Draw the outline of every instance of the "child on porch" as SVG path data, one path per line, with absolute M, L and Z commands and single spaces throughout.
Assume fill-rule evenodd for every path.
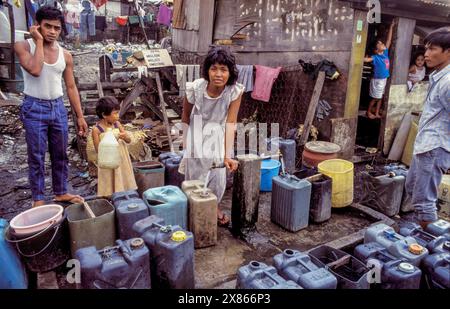
M 425 78 L 426 73 L 425 60 L 424 52 L 419 52 L 415 54 L 411 65 L 409 71 L 407 84 L 408 86 L 408 90 L 411 91 L 416 83 L 420 82 L 421 81 Z
M 366 62 L 372 62 L 374 69 L 374 73 L 370 83 L 370 90 L 369 94 L 372 99 L 370 103 L 367 111 L 367 115 L 370 119 L 381 118 L 380 110 L 385 89 L 387 81 L 387 79 L 390 75 L 389 74 L 390 62 L 389 58 L 388 51 L 391 45 L 394 23 L 391 24 L 386 42 L 386 44 L 381 40 L 376 40 L 373 50 L 375 54 L 370 57 L 365 57 L 364 60 Z

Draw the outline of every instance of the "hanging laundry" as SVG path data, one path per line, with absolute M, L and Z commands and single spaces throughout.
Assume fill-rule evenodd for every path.
M 180 29 L 185 29 L 186 27 L 186 20 L 184 4 L 184 0 L 179 0 L 174 3 L 173 14 L 173 19 L 172 24 L 173 22 L 173 28 Z
M 105 31 L 105 30 L 107 27 L 106 16 L 95 16 L 95 26 L 96 30 Z
M 257 65 L 255 65 L 256 71 L 256 75 L 254 87 L 251 97 L 256 100 L 265 102 L 269 102 L 273 85 L 279 74 L 282 68 L 282 67 L 273 68 Z
M 179 87 L 179 94 L 180 98 L 185 96 L 186 82 L 192 82 L 195 80 L 200 78 L 200 65 L 176 65 L 176 69 L 177 83 Z
M 80 29 L 81 39 L 83 40 L 87 40 L 89 33 L 89 36 L 95 36 L 96 32 L 95 25 L 95 13 L 93 9 L 92 10 L 90 1 L 84 0 L 82 3 L 83 9 L 80 15 Z
M 172 10 L 170 8 L 163 4 L 161 4 L 159 8 L 157 19 L 157 23 L 166 25 L 166 26 L 170 27 L 171 23 L 172 14 Z
M 177 83 L 179 87 L 179 95 L 180 97 L 184 97 L 185 96 L 186 84 L 187 70 L 187 66 L 183 65 L 176 65 L 176 71 Z
M 108 0 L 91 0 L 94 5 L 97 9 L 99 8 L 108 2 Z
M 237 65 L 237 68 L 239 73 L 237 82 L 244 85 L 245 87 L 245 92 L 249 92 L 253 91 L 253 72 L 254 68 L 253 65 Z

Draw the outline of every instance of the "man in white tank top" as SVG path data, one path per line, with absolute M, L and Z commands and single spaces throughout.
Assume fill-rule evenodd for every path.
M 68 143 L 68 126 L 67 111 L 63 102 L 62 78 L 64 78 L 70 103 L 75 111 L 79 130 L 78 135 L 87 136 L 88 127 L 84 119 L 80 101 L 73 74 L 73 60 L 71 54 L 58 45 L 57 40 L 62 30 L 64 19 L 62 11 L 50 6 L 43 6 L 36 13 L 37 24 L 29 28 L 32 39 L 15 43 L 15 51 L 20 61 L 24 77 L 24 90 L 25 98 L 21 107 L 20 117 L 23 123 L 26 132 L 29 172 L 29 178 L 33 201 L 33 207 L 44 205 L 45 181 L 45 154 L 48 148 L 51 157 L 53 192 L 55 196 L 55 201 L 62 202 L 78 203 L 83 201 L 82 197 L 67 193 L 68 165 L 67 147 Z

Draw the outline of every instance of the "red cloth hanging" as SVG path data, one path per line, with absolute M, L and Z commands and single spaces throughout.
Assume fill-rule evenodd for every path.
M 99 8 L 108 2 L 108 0 L 92 0 L 92 2 L 97 9 Z

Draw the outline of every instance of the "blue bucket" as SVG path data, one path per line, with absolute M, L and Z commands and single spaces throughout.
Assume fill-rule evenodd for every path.
M 272 190 L 272 179 L 279 174 L 279 171 L 281 164 L 279 161 L 273 159 L 269 159 L 267 160 L 263 160 L 261 163 L 261 174 L 260 191 L 267 192 L 271 192 Z

